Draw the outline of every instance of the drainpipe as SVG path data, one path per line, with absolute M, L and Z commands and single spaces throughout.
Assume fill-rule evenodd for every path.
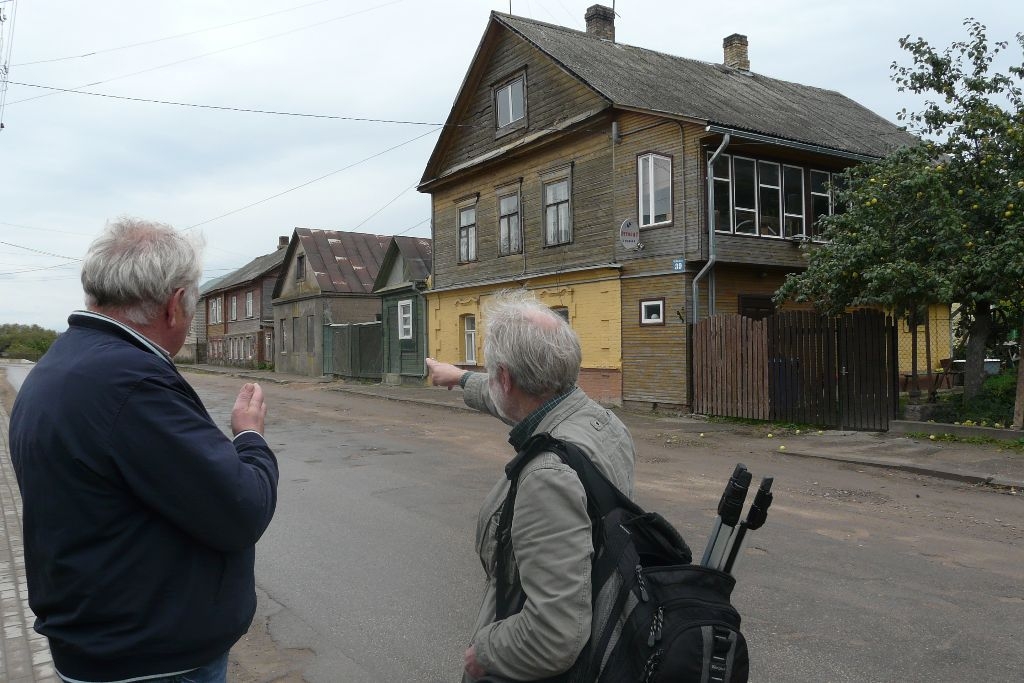
M 714 187 L 713 164 L 730 142 L 731 135 L 726 132 L 720 145 L 707 163 L 707 186 L 708 244 L 708 261 L 695 277 L 692 284 L 693 310 L 693 323 L 698 323 L 699 303 L 699 291 L 698 282 L 710 272 L 716 262 L 715 241 L 714 196 Z M 709 316 L 712 311 L 712 296 L 709 288 Z

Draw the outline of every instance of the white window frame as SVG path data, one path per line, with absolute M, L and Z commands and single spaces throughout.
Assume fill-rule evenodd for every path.
M 638 224 L 640 228 L 671 224 L 673 219 L 673 160 L 671 156 L 650 152 L 638 156 L 637 163 L 638 213 Z M 657 184 L 655 174 L 657 167 L 657 160 L 662 160 L 668 163 L 668 204 L 665 220 L 656 220 L 656 190 Z M 649 202 L 650 210 L 648 216 L 649 220 L 645 222 L 644 205 L 645 199 Z M 648 187 L 644 188 L 645 170 L 648 181 Z
M 517 254 L 521 254 L 523 250 L 521 199 L 518 188 L 508 191 L 499 190 L 497 197 L 497 204 L 499 232 L 498 237 L 498 256 L 505 256 Z M 516 204 L 514 213 L 503 213 L 502 201 L 514 197 Z M 512 217 L 515 217 L 515 229 L 511 227 Z
M 820 215 L 831 216 L 834 212 L 834 204 L 831 190 L 832 180 L 832 172 L 816 169 L 810 169 L 808 191 L 810 199 L 811 213 L 814 214 L 814 197 L 823 197 L 827 198 L 828 204 L 828 213 Z M 817 228 L 818 219 L 818 215 L 812 215 L 810 218 L 810 237 L 816 241 L 822 241 Z M 823 175 L 827 178 L 826 185 L 826 192 L 818 192 L 814 191 L 814 178 L 815 174 Z
M 649 299 L 640 301 L 639 314 L 640 325 L 644 326 L 665 325 L 665 299 Z
M 273 358 L 273 351 L 274 347 L 273 340 L 274 335 L 272 330 L 268 329 L 265 329 L 264 334 L 264 359 L 268 360 Z
M 464 344 L 464 362 L 468 364 L 476 364 L 476 316 L 472 314 L 468 314 L 460 317 L 460 326 Z
M 413 301 L 410 299 L 398 301 L 397 316 L 398 338 L 401 340 L 411 340 L 413 337 Z
M 477 260 L 477 219 L 477 202 L 476 199 L 456 205 L 457 229 L 456 233 L 457 239 L 458 263 L 469 263 Z M 470 211 L 473 211 L 473 218 L 471 223 L 463 224 L 463 216 Z
M 734 155 L 731 160 L 731 171 L 732 181 L 731 185 L 732 195 L 731 207 L 733 231 L 736 234 L 758 236 L 758 192 L 757 169 L 758 160 L 753 158 L 737 156 Z M 737 172 L 736 161 L 749 162 L 753 168 L 753 206 L 737 206 L 736 196 L 737 192 Z M 749 221 L 739 221 L 741 211 L 743 215 L 752 214 L 752 230 L 740 232 L 738 228 Z
M 545 246 L 556 246 L 573 243 L 573 204 L 572 169 L 571 165 L 542 174 L 541 175 L 541 200 L 542 218 L 541 222 L 544 232 Z M 563 227 L 557 220 L 558 214 L 556 209 L 556 217 L 555 234 L 553 234 L 548 223 L 549 208 L 560 206 L 562 203 L 566 204 L 566 223 Z M 564 202 L 547 203 L 547 191 L 549 187 L 565 182 L 567 198 Z
M 757 160 L 756 180 L 757 184 L 757 234 L 764 237 L 781 237 L 783 232 L 783 218 L 784 208 L 782 204 L 782 167 L 778 162 Z M 764 213 L 763 200 L 763 190 L 773 191 L 778 208 L 778 228 L 775 234 L 765 234 L 762 218 Z M 777 179 L 776 184 L 771 184 L 762 180 L 762 166 L 770 166 L 775 168 Z
M 518 122 L 525 120 L 527 108 L 526 103 L 527 99 L 525 74 L 520 74 L 495 88 L 494 92 L 495 124 L 499 132 L 512 127 Z M 521 97 L 520 110 L 517 117 L 514 107 L 515 101 L 513 97 L 513 93 L 517 86 Z M 503 100 L 506 104 L 509 120 L 502 122 L 501 109 L 500 104 Z
M 237 320 L 237 295 L 232 295 L 230 301 L 230 320 L 233 321 Z
M 712 176 L 715 202 L 720 198 L 720 192 L 726 192 L 729 199 L 728 226 L 720 215 L 715 226 L 715 232 L 747 236 L 780 239 L 810 238 L 818 242 L 823 241 L 814 228 L 816 221 L 814 206 L 816 200 L 827 199 L 827 212 L 821 215 L 832 215 L 836 214 L 835 187 L 838 173 L 756 158 L 721 155 L 716 161 L 726 160 L 721 166 L 729 173 L 728 177 L 721 175 L 721 169 L 712 168 Z M 736 207 L 736 160 L 753 162 L 754 168 L 755 203 L 754 216 L 755 232 L 737 232 L 735 228 L 737 212 L 748 214 L 750 207 Z M 762 192 L 766 189 L 778 192 L 781 220 L 779 234 L 766 234 L 762 224 Z M 789 212 L 786 207 L 787 171 L 798 171 L 800 179 L 800 213 Z M 770 165 L 779 169 L 779 185 L 763 183 L 761 170 L 763 165 Z M 827 191 L 813 191 L 813 182 L 823 178 L 827 181 Z M 786 224 L 793 219 L 799 226 L 799 232 L 791 232 Z
M 806 194 L 805 190 L 806 180 L 804 177 L 804 168 L 797 166 L 784 164 L 782 170 L 782 175 L 783 227 L 782 234 L 784 238 L 791 239 L 795 237 L 803 237 L 806 233 Z M 786 187 L 787 187 L 785 175 L 787 169 L 792 169 L 798 171 L 801 179 L 800 186 L 800 203 L 801 213 L 797 214 L 786 211 Z M 789 234 L 787 227 L 787 223 L 789 219 L 799 219 L 800 223 L 800 231 Z
M 288 354 L 287 341 L 287 336 L 288 318 L 279 319 L 280 327 L 280 333 L 279 335 L 281 343 L 281 354 Z
M 253 291 L 246 292 L 245 308 L 245 312 L 246 318 L 253 318 L 253 311 L 254 295 Z

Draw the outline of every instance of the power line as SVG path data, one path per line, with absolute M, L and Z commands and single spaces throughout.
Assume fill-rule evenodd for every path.
M 404 189 L 397 195 L 378 209 L 352 229 L 354 231 L 356 230 L 380 213 L 385 209 L 396 201 L 408 191 L 416 187 L 418 183 Z
M 142 74 L 214 55 L 292 34 L 298 32 L 362 14 L 404 1 L 405 0 L 392 0 L 386 3 L 322 21 L 268 36 L 251 41 L 201 54 L 172 62 L 82 85 L 69 89 L 76 90 Z M 11 102 L 12 105 L 48 97 L 58 93 L 52 92 Z
M 439 127 L 398 144 L 341 168 L 295 186 L 283 191 L 249 204 L 190 226 L 183 230 L 187 231 L 253 207 L 302 188 L 371 160 L 389 152 L 409 144 L 438 131 Z
M 424 223 L 428 222 L 432 219 L 429 215 L 428 217 L 416 224 L 402 231 L 395 234 L 396 236 L 404 234 L 418 227 Z
M 41 271 L 50 270 L 72 266 L 78 266 L 74 263 L 63 263 L 54 265 L 42 267 L 25 269 L 13 271 L 0 272 L 0 276 L 14 275 L 16 274 Z
M 232 22 L 163 37 L 116 47 L 94 50 L 83 54 L 24 62 L 12 65 L 20 67 L 84 58 L 115 51 L 148 45 L 229 27 L 276 15 L 290 12 L 326 2 L 330 2 L 335 0 L 316 0 L 316 1 L 293 7 L 239 20 Z
M 201 104 L 143 98 L 100 93 L 69 88 L 62 88 L 22 82 L 10 81 L 13 85 L 44 89 L 53 91 L 128 101 L 224 111 L 307 118 L 342 120 L 346 121 L 428 126 L 442 126 L 446 124 L 437 122 L 383 119 L 375 118 L 320 114 L 303 113 Z M 18 100 L 22 102 L 29 100 Z
M 3 14 L 2 8 L 0 8 L 0 129 L 3 129 L 3 118 L 6 102 L 10 64 L 10 58 L 13 51 L 14 33 L 17 11 L 17 3 L 12 3 L 11 8 L 10 30 L 6 48 L 6 54 L 4 54 L 3 25 L 6 21 L 6 17 Z
M 67 231 L 23 225 L 24 224 L 17 224 L 0 221 L 0 225 L 4 225 L 12 227 L 36 231 L 48 232 L 88 237 L 92 237 L 93 235 L 85 233 Z
M 16 244 L 11 243 L 4 241 L 0 241 L 0 244 L 17 248 L 39 254 L 72 261 L 81 261 L 82 259 L 74 257 L 69 257 L 51 253 Z

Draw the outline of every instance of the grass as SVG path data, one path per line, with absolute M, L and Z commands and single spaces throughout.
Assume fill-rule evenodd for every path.
M 996 446 L 998 450 L 1010 450 L 1024 453 L 1024 438 L 1008 441 L 989 437 L 971 436 L 960 436 L 948 433 L 938 434 L 932 434 L 924 432 L 907 432 L 905 437 L 919 439 L 945 442 L 991 446 Z

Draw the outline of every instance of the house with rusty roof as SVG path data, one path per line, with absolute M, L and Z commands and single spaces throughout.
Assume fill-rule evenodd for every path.
M 380 377 L 380 351 L 379 326 L 381 310 L 380 297 L 373 293 L 374 284 L 392 236 L 303 228 L 295 228 L 284 256 L 283 268 L 273 291 L 273 317 L 276 323 L 275 371 L 313 376 L 332 374 L 335 370 L 332 326 L 362 324 L 377 325 L 375 340 L 363 343 L 376 365 L 375 376 Z
M 431 315 L 428 355 L 472 369 L 481 365 L 481 338 L 477 333 L 487 298 L 504 287 L 526 287 L 567 319 L 582 339 L 583 363 L 579 385 L 606 403 L 690 408 L 688 324 L 719 312 L 761 317 L 775 311 L 772 296 L 787 274 L 806 267 L 803 252 L 819 239 L 818 219 L 839 210 L 831 194 L 838 171 L 916 141 L 910 134 L 836 91 L 769 78 L 752 69 L 745 35 L 725 37 L 722 64 L 689 59 L 616 42 L 614 10 L 597 4 L 587 9 L 585 32 L 493 11 L 417 189 L 431 195 L 434 262 L 428 305 Z
M 259 256 L 240 268 L 204 285 L 201 289 L 197 315 L 202 321 L 205 344 L 205 362 L 216 365 L 250 368 L 267 368 L 274 362 L 272 293 L 282 269 L 289 237 L 281 236 L 275 251 Z
M 382 311 L 382 373 L 384 382 L 391 384 L 422 384 L 428 375 L 425 363 L 427 347 L 427 330 L 428 314 L 425 295 L 432 264 L 432 241 L 428 238 L 395 236 L 389 245 L 373 289 L 381 297 Z

